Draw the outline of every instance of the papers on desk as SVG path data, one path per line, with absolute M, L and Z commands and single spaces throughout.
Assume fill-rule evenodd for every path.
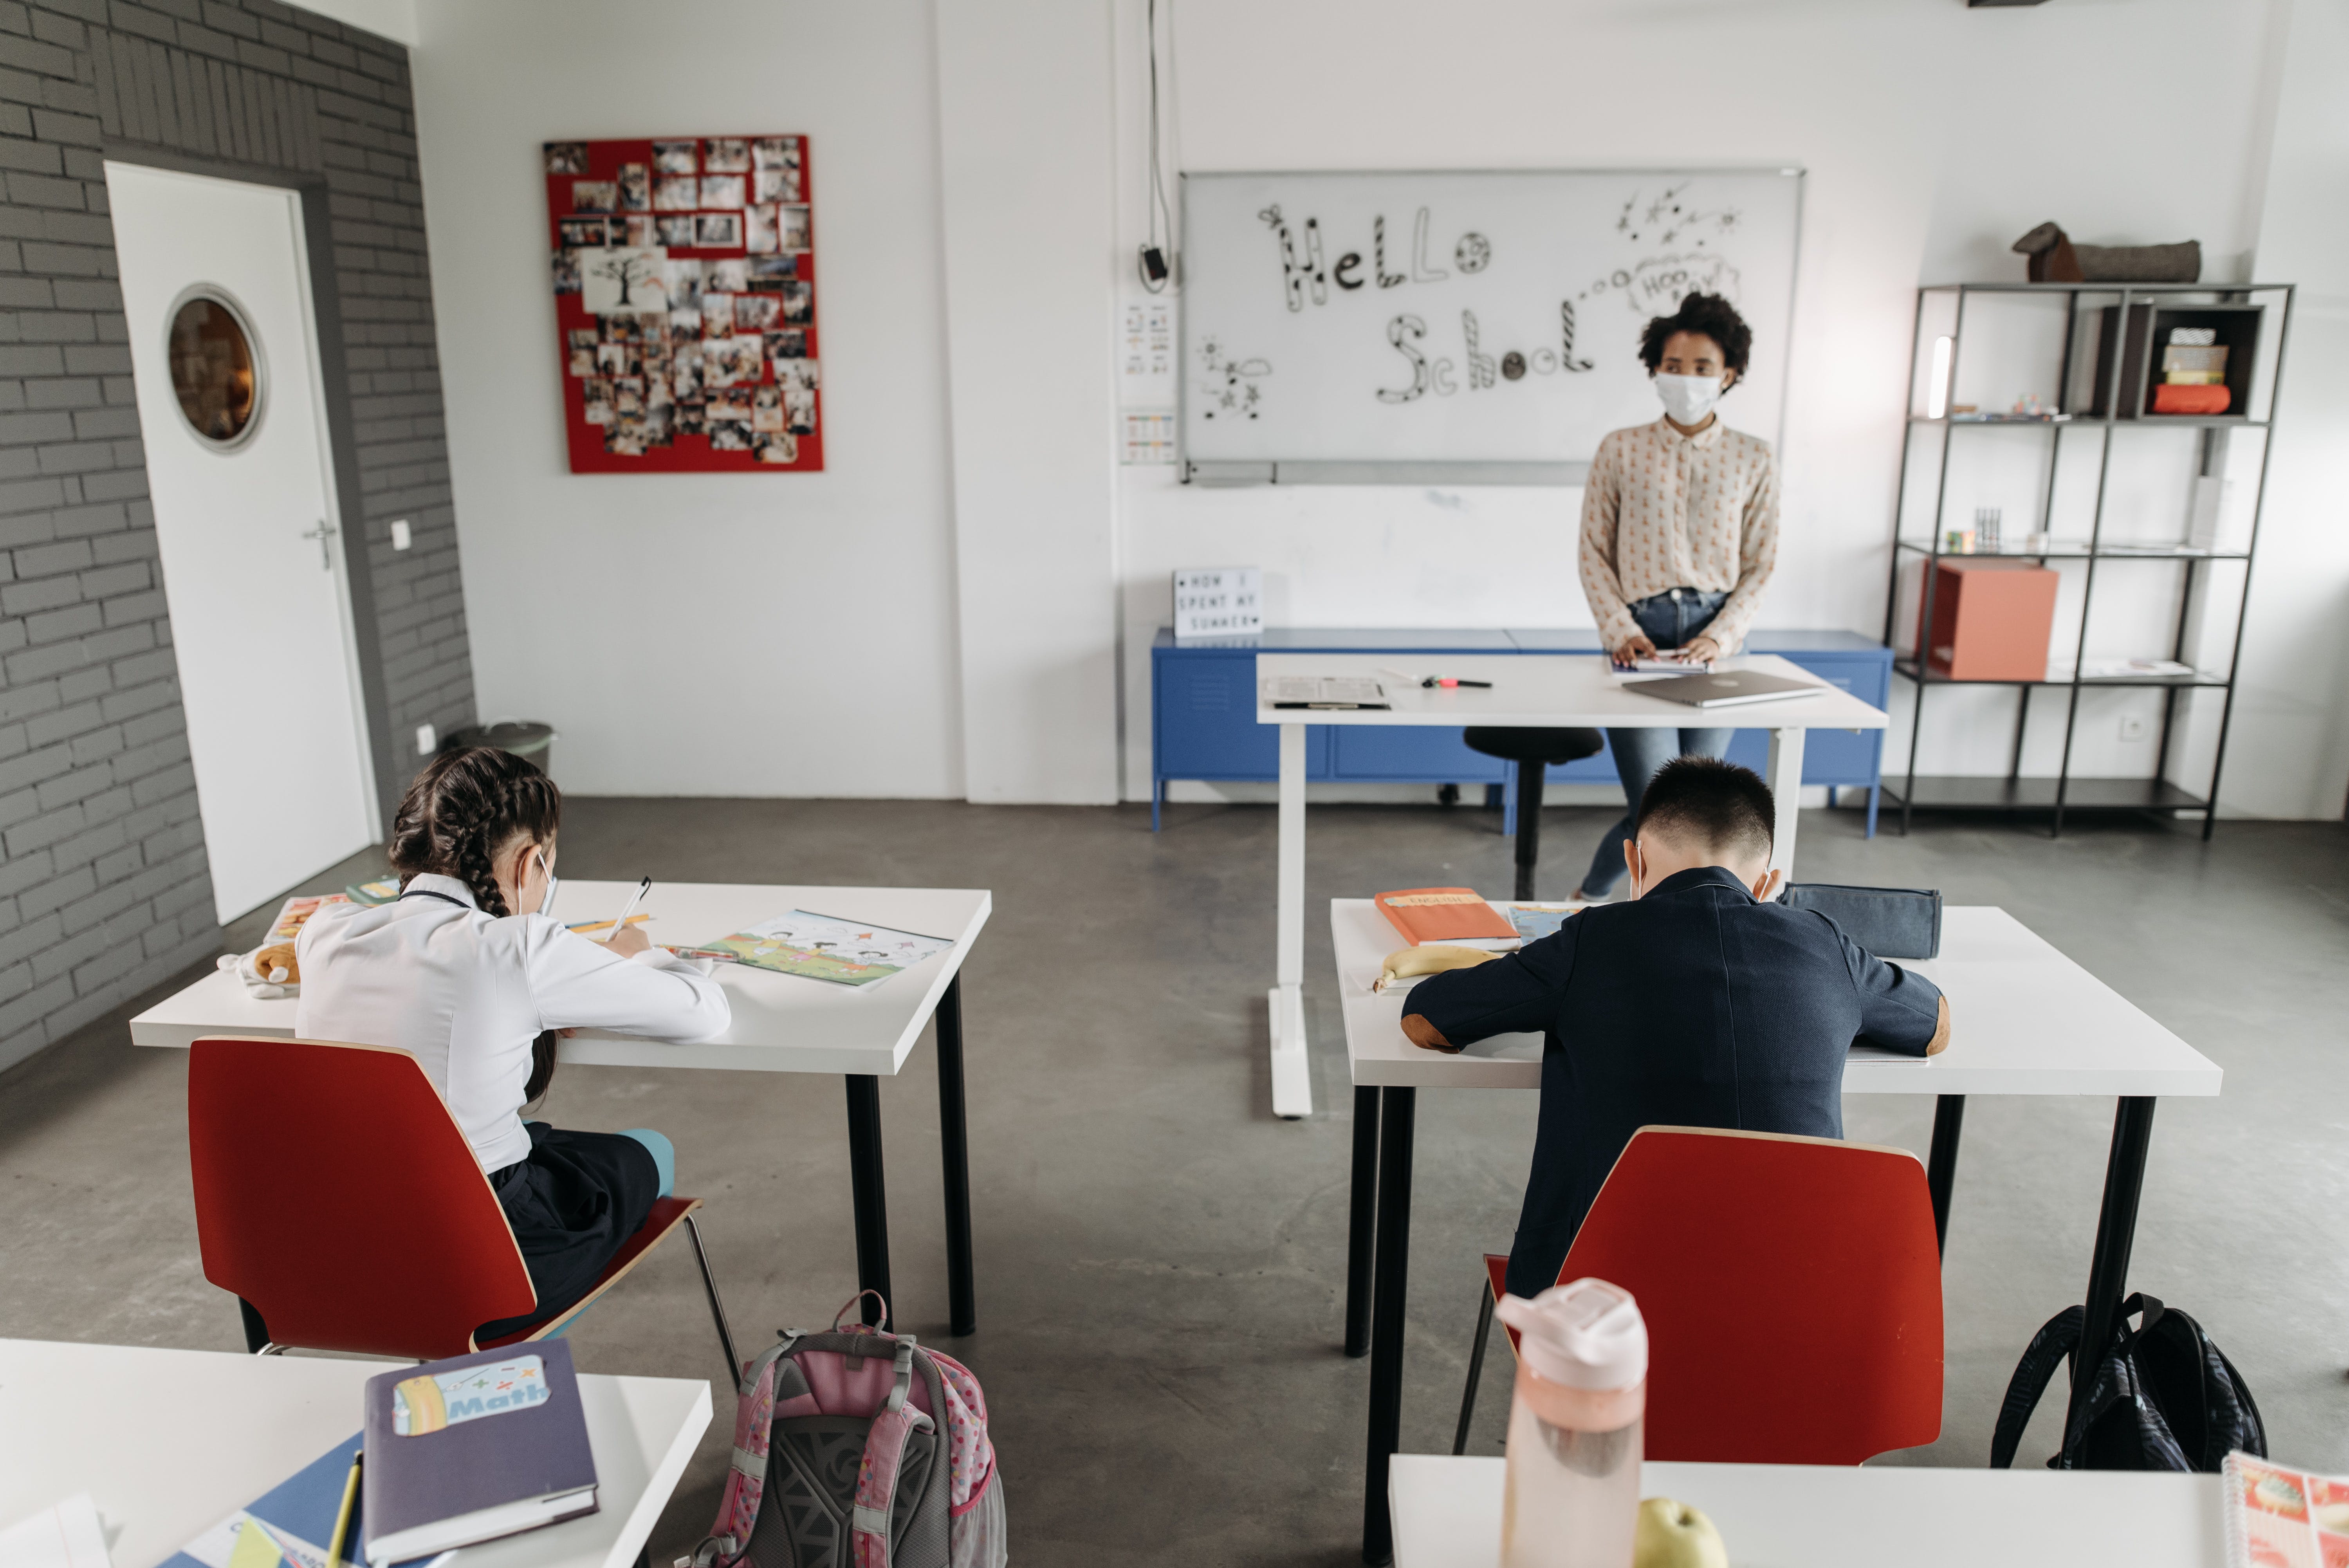
M 330 1541 L 361 1435 L 355 1432 L 281 1484 L 202 1533 L 163 1563 L 160 1568 L 327 1568 L 326 1543 Z M 366 1568 L 360 1547 L 363 1506 L 354 1513 L 336 1568 Z M 424 1561 L 438 1568 L 449 1552 Z
M 1568 918 L 1578 912 L 1587 906 L 1578 903 L 1511 902 L 1494 906 L 1514 925 L 1521 945 L 1556 934 Z
M 1266 678 L 1261 683 L 1265 701 L 1277 708 L 1382 709 L 1390 706 L 1380 682 L 1371 678 L 1287 676 Z
M 796 910 L 704 945 L 702 951 L 730 954 L 737 962 L 750 967 L 854 986 L 875 984 L 953 946 L 952 940 L 849 922 L 832 917 Z
M 1636 658 L 1627 661 L 1618 661 L 1606 653 L 1599 656 L 1608 663 L 1609 675 L 1619 680 L 1644 675 L 1682 675 L 1711 671 L 1713 665 L 1710 660 L 1686 660 L 1669 652 L 1651 657 Z
M 80 1492 L 0 1532 L 0 1568 L 112 1568 L 102 1526 L 92 1498 Z

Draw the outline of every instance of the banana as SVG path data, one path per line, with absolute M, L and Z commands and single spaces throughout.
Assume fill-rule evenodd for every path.
M 1451 945 L 1429 944 L 1398 950 L 1387 955 L 1382 961 L 1381 973 L 1371 988 L 1375 992 L 1403 980 L 1476 965 L 1499 956 L 1495 952 Z

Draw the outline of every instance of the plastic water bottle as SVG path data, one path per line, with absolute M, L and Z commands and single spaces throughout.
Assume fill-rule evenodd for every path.
M 1507 1440 L 1500 1568 L 1630 1568 L 1639 1508 L 1648 1342 L 1643 1320 L 1630 1293 L 1600 1279 L 1586 1278 L 1546 1291 L 1530 1300 L 1506 1294 L 1496 1305 L 1497 1316 L 1522 1334 Z

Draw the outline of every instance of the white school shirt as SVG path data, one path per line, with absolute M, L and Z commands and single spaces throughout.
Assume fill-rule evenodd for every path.
M 626 959 L 540 913 L 496 918 L 482 912 L 463 880 L 420 873 L 409 880 L 404 897 L 384 906 L 329 905 L 307 921 L 295 942 L 300 978 L 295 1030 L 299 1038 L 395 1047 L 413 1054 L 444 1098 L 486 1173 L 526 1159 L 531 1143 L 521 1116 L 535 1036 L 551 1028 L 597 1028 L 683 1044 L 712 1037 L 728 1027 L 731 1012 L 723 988 L 689 963 L 657 947 Z

